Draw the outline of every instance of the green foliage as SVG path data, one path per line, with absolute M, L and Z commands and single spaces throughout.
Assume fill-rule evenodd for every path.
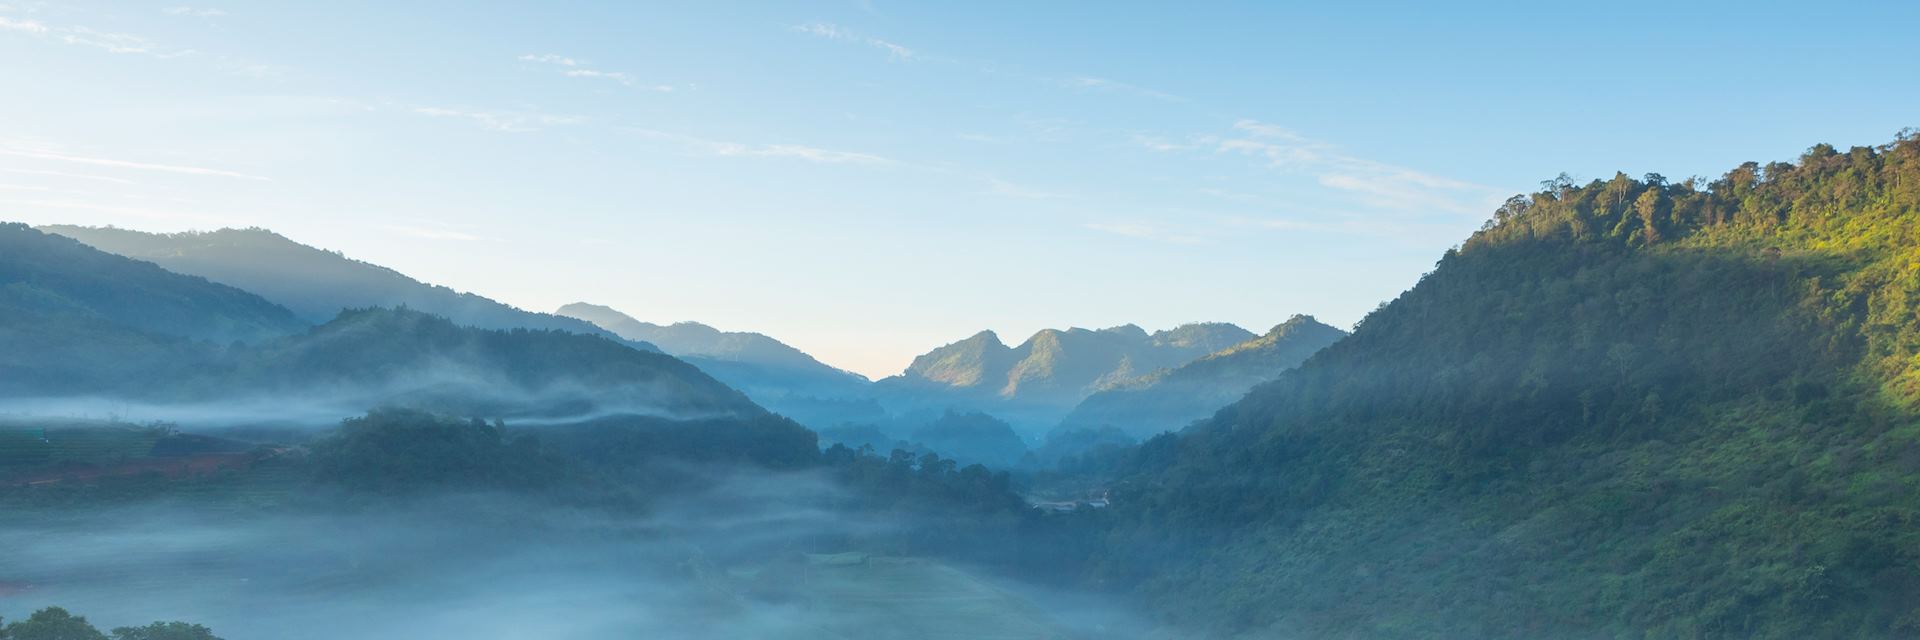
M 1024 442 L 1007 423 L 984 413 L 947 410 L 938 418 L 912 432 L 910 440 L 931 450 L 955 459 L 982 463 L 1002 468 L 1017 464 L 1028 450 Z
M 0 640 L 109 640 L 109 636 L 102 633 L 82 616 L 76 616 L 61 607 L 48 607 L 32 613 L 28 619 L 0 626 Z M 122 627 L 113 629 L 110 640 L 221 640 L 206 626 L 175 621 L 171 622 L 156 622 L 140 627 Z
M 100 632 L 83 617 L 73 615 L 61 607 L 48 607 L 32 613 L 28 619 L 7 624 L 0 636 L 8 640 L 107 640 L 107 636 Z
M 172 622 L 156 622 L 140 627 L 123 627 L 112 629 L 112 640 L 221 640 L 208 628 L 201 625 L 174 621 Z
M 529 436 L 506 439 L 503 425 L 476 420 L 462 421 L 413 410 L 381 409 L 343 422 L 337 433 L 312 445 L 313 477 L 320 482 L 367 493 L 396 494 L 452 489 L 526 489 L 550 484 L 560 476 L 560 462 L 542 453 L 538 442 Z
M 1509 203 L 1414 288 L 1366 318 L 1353 334 L 1184 435 L 1150 440 L 1120 465 L 1126 476 L 1115 495 L 1119 519 L 1086 567 L 1091 579 L 1137 589 L 1177 619 L 1236 631 L 1342 637 L 1899 637 L 1920 629 L 1920 337 L 1920 140 L 1905 137 L 1879 148 L 1813 148 L 1795 164 L 1744 165 L 1711 183 L 1617 176 L 1581 185 L 1564 178 Z

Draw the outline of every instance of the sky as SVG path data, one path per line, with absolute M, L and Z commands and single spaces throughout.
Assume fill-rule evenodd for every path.
M 101 225 L 165 232 L 251 226 L 535 311 L 587 300 L 657 323 L 689 320 L 769 334 L 835 365 L 875 377 L 897 373 L 917 354 L 988 328 L 1014 343 L 1040 328 L 1229 321 L 1259 332 L 1301 312 L 1345 328 L 1410 286 L 1506 199 L 1564 171 L 1584 180 L 1625 172 L 1714 177 L 1744 161 L 1790 160 L 1812 144 L 1878 145 L 1920 122 L 1919 2 L 1251 3 L 538 2 L 0 2 L 0 220 Z

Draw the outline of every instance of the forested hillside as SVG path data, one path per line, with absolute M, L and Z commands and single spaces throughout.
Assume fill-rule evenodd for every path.
M 1108 585 L 1136 589 L 1175 618 L 1229 630 L 1310 637 L 1909 637 L 1920 635 L 1920 327 L 1920 139 L 1907 135 L 1879 148 L 1815 146 L 1794 163 L 1745 164 L 1712 181 L 1619 176 L 1582 184 L 1563 178 L 1512 201 L 1409 291 L 1366 318 L 1353 334 L 1184 435 L 1155 438 L 1134 453 L 1115 501 L 1120 523 L 1109 533 L 1090 575 Z
M 148 263 L 94 250 L 69 238 L 43 233 L 18 223 L 0 223 L 0 307 L 12 314 L 31 314 L 51 322 L 108 322 L 151 334 L 222 342 L 258 340 L 297 332 L 307 326 L 285 309 L 240 290 L 199 278 L 183 277 Z

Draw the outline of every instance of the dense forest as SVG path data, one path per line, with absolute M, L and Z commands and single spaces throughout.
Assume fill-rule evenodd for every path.
M 1354 334 L 1182 435 L 1155 437 L 1118 462 L 1117 521 L 1092 556 L 1089 580 L 1143 596 L 1173 618 L 1226 631 L 1317 637 L 1894 637 L 1920 635 L 1920 330 L 1920 139 L 1909 133 L 1879 148 L 1814 146 L 1794 163 L 1743 164 L 1717 180 L 1615 177 L 1582 183 L 1563 177 L 1510 202 L 1412 289 L 1368 316 Z

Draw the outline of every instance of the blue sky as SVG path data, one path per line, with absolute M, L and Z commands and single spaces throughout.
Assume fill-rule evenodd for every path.
M 1920 121 L 1919 3 L 1517 3 L 889 3 L 418 3 L 0 2 L 0 219 L 114 225 L 158 232 L 256 225 L 428 280 L 542 311 L 576 299 L 608 304 L 651 322 L 688 320 L 772 334 L 841 367 L 876 376 L 898 372 L 914 354 L 988 327 L 1015 341 L 1042 327 L 1230 321 L 1258 331 L 1301 312 L 1345 327 L 1410 285 L 1503 200 L 1563 171 L 1585 179 L 1615 172 L 1714 176 L 1743 161 L 1789 159 L 1813 143 L 1878 144 Z

